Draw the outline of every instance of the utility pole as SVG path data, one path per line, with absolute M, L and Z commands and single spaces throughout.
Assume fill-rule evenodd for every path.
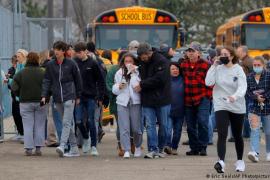
M 54 28 L 53 23 L 52 21 L 48 21 L 48 44 L 49 48 L 51 48 L 53 44 L 54 38 Z M 54 10 L 53 12 L 54 5 L 53 7 L 54 3 L 54 0 L 47 0 L 48 14 L 48 18 L 53 18 L 54 16 Z
M 68 27 L 69 29 L 68 24 L 67 20 L 68 22 L 67 16 L 68 18 L 68 0 L 63 0 L 63 18 L 66 18 L 64 29 L 64 38 L 66 42 L 68 41 L 69 37 L 68 32 Z
M 68 15 L 68 0 L 63 0 L 63 16 L 65 19 Z

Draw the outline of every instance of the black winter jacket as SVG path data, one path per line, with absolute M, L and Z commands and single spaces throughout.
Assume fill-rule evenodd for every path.
M 148 63 L 142 62 L 141 61 L 140 69 L 139 67 L 141 78 L 141 80 L 140 85 L 142 89 L 141 94 L 141 102 L 143 106 L 148 107 L 159 107 L 171 104 L 171 87 L 170 66 L 170 62 L 162 55 L 155 51 L 154 51 L 151 58 Z
M 96 61 L 95 62 L 92 58 L 88 57 L 88 59 L 84 61 L 81 60 L 77 58 L 74 59 L 78 66 L 80 70 L 81 77 L 83 85 L 83 88 L 81 98 L 97 98 L 97 99 L 102 101 L 104 96 L 105 90 L 105 81 L 101 71 Z
M 42 97 L 48 97 L 49 95 L 50 90 L 52 91 L 53 97 L 56 103 L 60 103 L 65 102 L 69 100 L 75 100 L 76 98 L 80 98 L 82 90 L 82 83 L 79 69 L 77 65 L 73 60 L 67 59 L 65 57 L 62 64 L 58 64 L 58 62 L 54 59 L 50 61 L 47 65 L 42 87 Z

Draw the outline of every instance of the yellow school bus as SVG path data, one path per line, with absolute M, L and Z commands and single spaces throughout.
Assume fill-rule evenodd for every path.
M 218 28 L 216 34 L 216 44 L 223 46 L 230 46 L 235 48 L 241 45 L 246 45 L 249 49 L 249 55 L 253 57 L 256 56 L 261 55 L 265 53 L 270 53 L 270 7 L 263 8 L 247 12 L 241 15 L 232 18 Z
M 154 47 L 160 47 L 161 44 L 167 44 L 174 48 L 179 48 L 183 43 L 183 34 L 181 37 L 182 32 L 179 27 L 179 22 L 176 17 L 172 14 L 165 11 L 152 8 L 141 7 L 137 6 L 132 7 L 120 8 L 110 10 L 102 13 L 97 16 L 92 24 L 93 24 L 92 35 L 93 33 L 92 39 L 95 43 L 97 50 L 101 51 L 107 49 L 112 50 L 114 63 L 116 63 L 117 55 L 117 49 L 126 49 L 130 41 L 135 40 L 139 42 L 147 42 Z M 182 39 L 182 43 L 181 44 L 180 39 Z

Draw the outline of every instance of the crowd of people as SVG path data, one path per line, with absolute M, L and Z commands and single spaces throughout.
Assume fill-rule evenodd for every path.
M 252 58 L 248 56 L 248 47 L 240 46 L 236 51 L 229 47 L 217 47 L 209 50 L 209 59 L 203 59 L 201 45 L 197 42 L 192 42 L 185 51 L 185 55 L 177 62 L 170 61 L 174 54 L 174 49 L 164 44 L 158 50 L 147 43 L 140 43 L 135 40 L 130 42 L 127 50 L 121 50 L 118 55 L 118 64 L 113 64 L 112 53 L 107 49 L 100 55 L 96 50 L 93 42 L 86 43 L 80 42 L 72 46 L 60 41 L 54 43 L 52 50 L 39 53 L 19 49 L 12 59 L 12 66 L 7 73 L 5 81 L 11 90 L 12 104 L 12 113 L 18 132 L 17 138 L 24 142 L 25 155 L 43 155 L 41 150 L 45 145 L 55 147 L 59 157 L 75 157 L 81 155 L 78 147 L 82 146 L 82 152 L 95 156 L 99 155 L 97 145 L 104 134 L 101 123 L 103 108 L 109 106 L 110 112 L 115 117 L 117 126 L 116 134 L 118 150 L 118 155 L 126 158 L 143 156 L 142 146 L 144 129 L 146 130 L 147 142 L 147 151 L 143 158 L 163 158 L 169 155 L 177 155 L 184 122 L 186 122 L 189 146 L 191 151 L 186 152 L 186 156 L 207 156 L 207 146 L 213 144 L 213 133 L 216 128 L 218 133 L 217 148 L 218 161 L 213 165 L 218 173 L 224 173 L 227 135 L 230 134 L 230 141 L 234 141 L 237 155 L 236 171 L 245 172 L 245 164 L 243 159 L 244 149 L 243 137 L 250 138 L 250 151 L 246 156 L 253 162 L 258 162 L 260 155 L 260 134 L 262 129 L 265 134 L 266 148 L 266 160 L 270 162 L 270 74 L 268 70 L 267 55 Z M 109 68 L 103 63 L 105 59 L 111 64 Z

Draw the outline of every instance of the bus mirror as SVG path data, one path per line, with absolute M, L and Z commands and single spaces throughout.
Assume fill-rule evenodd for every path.
M 87 42 L 92 40 L 92 34 L 93 36 L 92 31 L 92 26 L 89 24 L 87 24 L 87 26 L 85 30 L 85 39 Z
M 239 47 L 239 42 L 235 41 L 233 42 L 232 43 L 232 47 L 235 48 Z
M 186 36 L 185 32 L 183 28 L 179 28 L 178 31 L 178 36 L 180 36 L 180 43 L 181 47 L 184 46 L 185 42 L 185 34 Z
M 236 26 L 235 28 L 234 26 L 233 33 L 235 36 L 239 36 L 241 32 L 241 30 L 240 26 Z

